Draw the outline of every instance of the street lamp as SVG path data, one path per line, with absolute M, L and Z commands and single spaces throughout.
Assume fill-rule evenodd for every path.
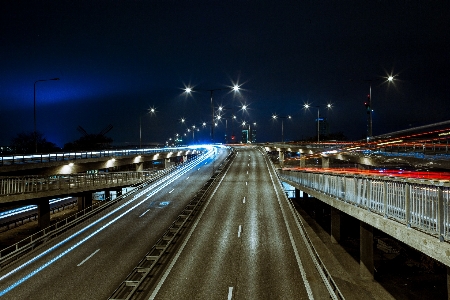
M 392 74 L 382 78 L 377 78 L 365 80 L 360 80 L 366 82 L 370 82 L 369 87 L 369 93 L 367 96 L 367 100 L 365 103 L 367 114 L 367 141 L 369 141 L 373 134 L 372 129 L 372 112 L 373 114 L 372 105 L 372 82 L 374 81 L 378 81 L 382 79 L 389 83 L 394 82 L 394 80 L 397 75 L 392 75 Z M 353 79 L 349 80 L 353 82 Z
M 317 109 L 317 141 L 319 144 L 320 140 L 320 107 L 322 106 L 318 105 L 313 106 L 308 104 L 304 104 L 304 108 L 307 109 L 309 109 L 311 107 L 316 107 Z M 330 103 L 326 105 L 327 110 L 332 108 L 332 104 Z
M 275 113 L 273 116 L 272 114 L 272 119 L 275 120 L 279 118 L 281 119 L 282 123 L 282 128 L 281 126 L 282 132 L 282 139 L 281 141 L 283 144 L 284 140 L 284 119 L 291 119 L 291 116 L 290 115 L 286 116 L 277 116 Z
M 142 148 L 142 117 L 143 115 L 140 115 L 139 120 L 139 130 L 140 148 Z M 146 114 L 154 115 L 156 113 L 156 109 L 154 107 L 150 107 L 144 115 Z
M 36 118 L 36 83 L 39 82 L 47 81 L 60 80 L 60 78 L 53 78 L 49 79 L 40 79 L 35 81 L 34 84 L 34 134 L 35 150 L 36 154 L 38 152 L 37 149 L 37 135 Z
M 216 91 L 225 90 L 226 88 L 206 89 L 195 89 L 191 87 L 185 87 L 184 91 L 186 94 L 190 94 L 194 91 L 206 91 L 210 92 L 211 113 L 211 142 L 214 143 L 214 129 L 215 123 L 214 118 L 215 120 L 213 96 L 214 91 Z M 231 90 L 235 92 L 239 92 L 240 88 L 240 85 L 236 84 L 234 84 L 231 88 Z

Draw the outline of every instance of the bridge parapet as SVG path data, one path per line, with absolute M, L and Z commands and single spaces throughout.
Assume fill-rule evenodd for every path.
M 168 169 L 160 170 L 156 172 L 148 171 L 122 172 L 111 172 L 88 174 L 74 174 L 64 175 L 42 176 L 4 177 L 0 177 L 0 204 L 33 199 L 37 198 L 57 196 L 67 194 L 73 194 L 81 192 L 98 190 L 123 186 L 129 186 L 147 180 L 158 178 L 172 171 L 174 167 Z
M 370 176 L 313 172 L 284 170 L 280 169 L 279 174 L 282 180 L 289 182 L 317 198 L 391 235 L 449 266 L 450 266 L 450 246 L 448 242 L 450 238 L 450 183 L 446 181 L 402 178 L 388 178 L 380 176 Z

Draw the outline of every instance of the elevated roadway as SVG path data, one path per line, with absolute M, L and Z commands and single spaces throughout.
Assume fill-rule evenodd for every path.
M 41 245 L 16 261 L 3 266 L 0 272 L 0 298 L 5 299 L 106 299 L 121 281 L 133 268 L 150 245 L 154 244 L 201 186 L 210 178 L 214 168 L 227 156 L 228 150 L 223 149 L 218 152 L 215 162 L 210 158 L 200 162 L 189 170 L 180 171 L 154 183 L 146 189 L 130 196 L 96 217 L 88 220 L 80 225 Z

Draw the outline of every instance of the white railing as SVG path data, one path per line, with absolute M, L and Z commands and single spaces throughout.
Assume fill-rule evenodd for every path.
M 287 180 L 315 190 L 342 201 L 364 208 L 388 218 L 394 219 L 408 226 L 419 229 L 442 239 L 450 239 L 450 183 L 446 181 L 422 180 L 402 178 L 389 178 L 377 176 L 349 175 L 301 171 L 279 170 L 280 176 Z

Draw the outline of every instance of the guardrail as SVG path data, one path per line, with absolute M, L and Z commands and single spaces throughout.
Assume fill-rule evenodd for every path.
M 138 155 L 146 155 L 160 153 L 165 153 L 177 151 L 193 150 L 193 148 L 187 147 L 182 147 L 180 148 L 175 147 L 171 148 L 164 148 L 142 149 L 111 150 L 92 151 L 88 152 L 77 151 L 42 154 L 18 154 L 0 157 L 0 166 L 31 163 L 39 163 L 59 161 L 73 161 L 83 159 L 109 157 L 118 157 Z
M 450 238 L 450 181 L 443 181 L 419 179 L 393 178 L 372 175 L 326 174 L 318 172 L 279 170 L 279 174 L 282 178 L 319 191 L 337 199 L 369 210 L 384 217 L 394 219 L 410 227 L 416 228 L 438 237 L 442 241 Z
M 285 193 L 280 193 L 284 199 L 288 204 L 289 209 L 292 215 L 294 216 L 297 227 L 302 238 L 305 244 L 307 250 L 317 270 L 329 293 L 331 299 L 336 300 L 341 299 L 341 300 L 345 299 L 345 298 L 332 276 L 321 259 L 307 233 L 301 217 L 298 211 L 294 207 L 293 202 L 289 199 Z M 271 160 L 266 156 L 266 164 L 270 165 L 271 171 L 276 175 L 280 175 L 275 171 L 275 167 Z M 280 190 L 284 190 L 284 189 L 279 178 L 275 176 Z M 280 207 L 283 209 L 280 202 Z M 274 184 L 275 192 L 276 190 L 275 186 Z
M 0 196 L 8 196 L 20 194 L 25 194 L 51 191 L 66 190 L 85 187 L 93 187 L 101 185 L 127 184 L 137 182 L 151 176 L 154 172 L 152 171 L 131 171 L 127 172 L 111 172 L 87 174 L 54 175 L 43 177 L 38 175 L 34 176 L 0 177 Z
M 118 287 L 108 299 L 113 300 L 128 300 L 133 298 L 138 290 L 143 288 L 144 284 L 155 270 L 163 266 L 162 261 L 172 255 L 169 249 L 173 249 L 176 245 L 177 241 L 183 240 L 182 234 L 196 219 L 196 215 L 201 211 L 203 204 L 211 194 L 218 181 L 221 179 L 235 156 L 234 152 L 227 157 L 225 164 L 221 164 L 216 172 L 195 195 L 181 213 L 163 234 L 162 236 L 126 278 Z
M 127 193 L 119 196 L 111 201 L 104 201 L 98 202 L 68 217 L 22 240 L 15 244 L 1 250 L 0 251 L 0 269 L 17 259 L 29 251 L 52 238 L 58 236 L 93 216 L 105 210 L 111 206 L 125 199 L 129 196 L 136 193 L 151 183 L 172 172 L 179 168 L 179 166 L 173 166 L 173 167 L 154 173 L 152 177 L 143 177 L 141 182 L 135 185 L 135 188 Z M 189 164 L 201 158 L 196 158 L 184 163 L 185 164 Z

